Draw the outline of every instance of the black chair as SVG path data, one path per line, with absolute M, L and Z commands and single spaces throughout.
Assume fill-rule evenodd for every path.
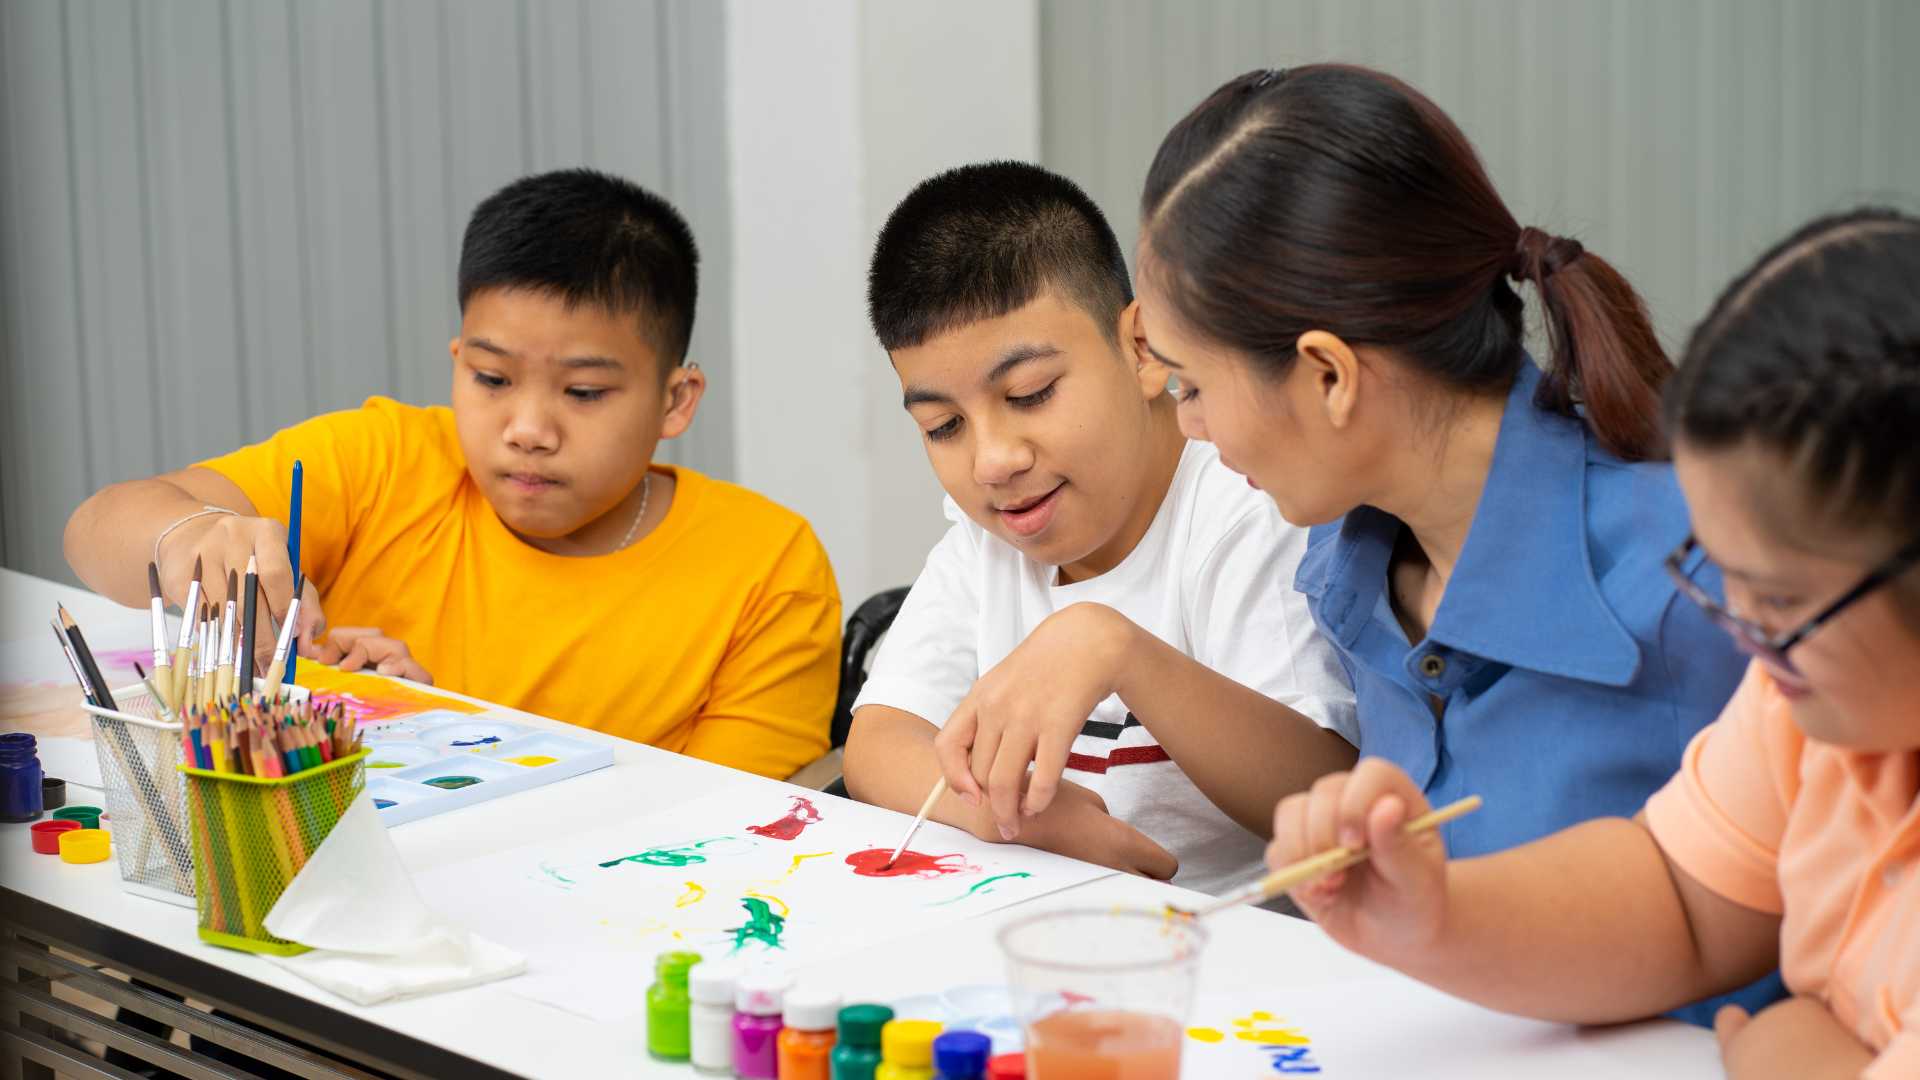
M 843 638 L 841 654 L 839 690 L 830 728 L 831 748 L 838 749 L 845 745 L 852 723 L 852 707 L 866 681 L 872 651 L 897 616 L 909 591 L 908 587 L 896 587 L 875 594 L 860 604 L 848 621 Z M 828 793 L 844 797 L 848 794 L 843 777 L 835 780 L 824 789 Z

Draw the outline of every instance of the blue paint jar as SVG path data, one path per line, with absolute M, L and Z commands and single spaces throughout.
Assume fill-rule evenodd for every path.
M 0 736 L 0 819 L 9 822 L 24 822 L 36 820 L 42 814 L 44 773 L 38 759 L 34 736 L 24 733 L 7 733 Z

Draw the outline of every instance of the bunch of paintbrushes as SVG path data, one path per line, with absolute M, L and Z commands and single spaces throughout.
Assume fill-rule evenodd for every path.
M 200 768 L 235 775 L 277 779 L 289 777 L 357 752 L 361 748 L 354 719 L 337 703 L 313 704 L 308 698 L 296 701 L 256 700 L 234 695 L 205 706 L 190 705 L 185 713 L 181 738 L 183 757 Z
M 142 676 L 160 708 L 180 720 L 192 709 L 206 710 L 231 698 L 255 698 L 254 664 L 259 590 L 256 561 L 250 558 L 244 578 L 229 571 L 224 602 L 217 604 L 208 596 L 202 582 L 203 564 L 197 559 L 176 639 L 169 636 L 157 565 L 149 564 L 154 671 Z M 297 579 L 284 621 L 279 627 L 265 680 L 259 683 L 262 700 L 276 701 L 294 643 L 304 585 L 303 577 Z

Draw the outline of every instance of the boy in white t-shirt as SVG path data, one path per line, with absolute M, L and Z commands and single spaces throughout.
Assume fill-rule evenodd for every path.
M 856 706 L 844 770 L 855 797 L 912 813 L 943 773 L 963 782 L 938 802 L 931 816 L 987 839 L 1020 842 L 1214 893 L 1256 878 L 1274 802 L 1355 761 L 1353 692 L 1291 583 L 1307 539 L 1207 446 L 1180 435 L 1165 370 L 1144 346 L 1122 252 L 1100 211 L 1073 183 L 1030 164 L 992 163 L 958 168 L 920 184 L 892 213 L 878 240 L 869 277 L 870 314 L 943 487 L 952 528 L 934 550 L 880 649 Z M 972 745 L 982 715 L 1003 733 L 996 745 Z M 1079 734 L 1064 742 L 1046 737 L 1065 711 Z

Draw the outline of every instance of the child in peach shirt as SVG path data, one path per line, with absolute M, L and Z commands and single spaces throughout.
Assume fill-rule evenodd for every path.
M 1294 900 L 1340 943 L 1449 991 L 1502 1010 L 1575 1023 L 1632 1020 L 1743 984 L 1778 965 L 1793 996 L 1752 1016 L 1727 1005 L 1715 1022 L 1729 1076 L 1920 1078 L 1920 439 L 1920 219 L 1865 209 L 1811 224 L 1773 249 L 1725 292 L 1696 333 L 1667 395 L 1667 421 L 1699 545 L 1726 573 L 1728 607 L 1680 582 L 1756 659 L 1720 718 L 1693 739 L 1678 773 L 1635 820 L 1599 819 L 1500 854 L 1448 863 L 1436 837 L 1404 838 L 1398 826 L 1427 808 L 1419 788 L 1393 766 L 1374 758 L 1279 805 L 1269 861 L 1275 865 L 1339 844 L 1372 846 L 1371 862 L 1296 890 Z

